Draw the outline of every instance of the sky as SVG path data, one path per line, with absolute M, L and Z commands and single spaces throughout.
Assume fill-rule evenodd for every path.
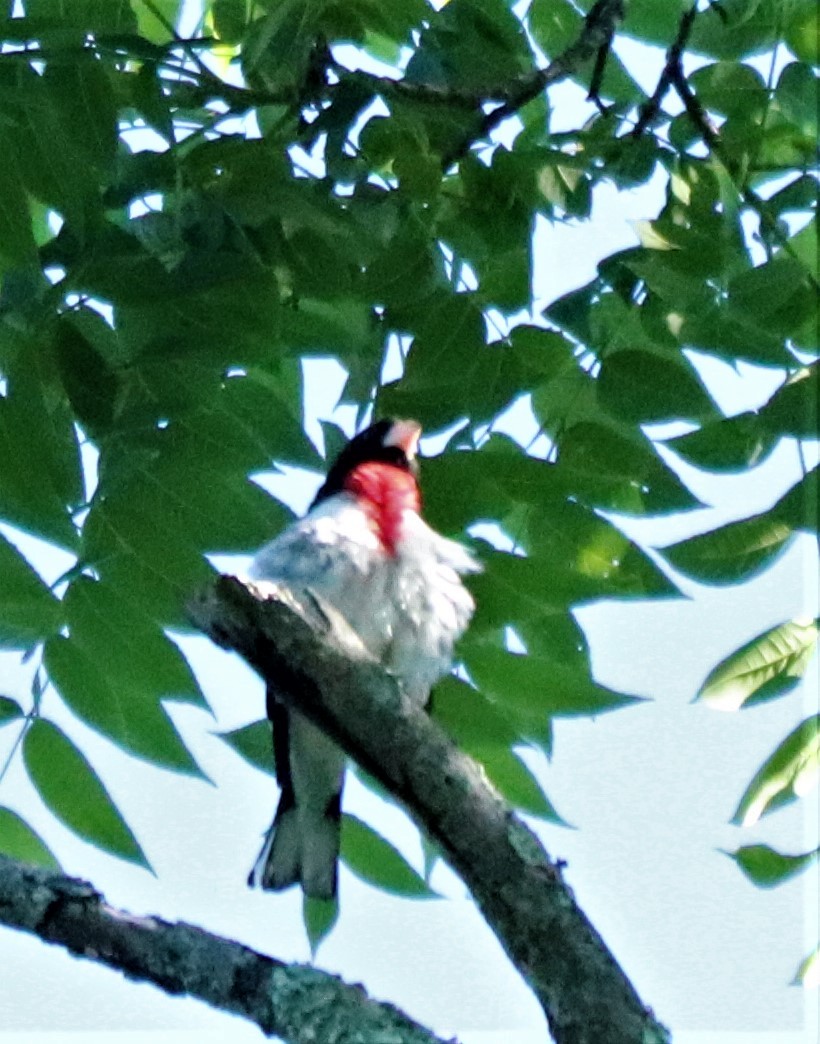
M 601 718 L 557 722 L 554 759 L 530 752 L 524 756 L 571 829 L 528 820 L 553 857 L 568 861 L 567 882 L 641 994 L 682 1044 L 816 1044 L 818 995 L 788 985 L 798 962 L 817 941 L 817 870 L 768 893 L 754 888 L 721 851 L 761 839 L 785 851 L 803 851 L 816 844 L 817 801 L 800 802 L 743 832 L 727 823 L 749 779 L 780 739 L 818 705 L 816 671 L 796 694 L 740 714 L 722 714 L 690 702 L 710 667 L 745 641 L 799 612 L 817 615 L 816 548 L 809 539 L 797 540 L 769 571 L 742 587 L 706 588 L 681 579 L 684 598 L 661 602 L 600 603 L 576 611 L 590 640 L 595 678 L 604 685 L 648 697 L 648 702 Z M 0 800 L 16 809 L 48 840 L 68 872 L 91 879 L 111 903 L 135 912 L 189 921 L 285 960 L 309 960 L 297 891 L 276 895 L 248 892 L 244 881 L 276 802 L 273 781 L 236 758 L 215 735 L 263 715 L 263 686 L 240 661 L 200 638 L 180 638 L 214 710 L 215 720 L 195 708 L 171 706 L 171 714 L 212 783 L 180 778 L 129 758 L 55 705 L 46 708 L 87 753 L 146 850 L 157 877 L 108 857 L 76 839 L 47 813 L 16 759 L 0 791 Z M 365 985 L 372 997 L 392 1001 L 445 1037 L 454 1033 L 466 1044 L 540 1044 L 547 1038 L 542 1014 L 454 875 L 440 865 L 432 882 L 446 898 L 419 902 L 388 898 L 342 870 L 340 923 L 319 951 L 317 966 Z M 173 1044 L 259 1041 L 259 1030 L 192 1000 L 173 998 L 23 935 L 0 930 L 0 1044 Z M 589 223 L 541 228 L 536 245 L 536 291 L 546 301 L 589 280 L 599 257 L 638 241 L 631 222 L 655 214 L 660 204 L 660 184 L 638 194 L 599 189 Z M 645 547 L 659 546 L 768 506 L 799 477 L 796 447 L 787 441 L 766 462 L 745 476 L 710 476 L 674 464 L 706 506 L 679 518 L 621 521 L 626 532 Z M 703 360 L 702 373 L 724 409 L 733 414 L 765 402 L 779 379 L 769 371 Z M 418 837 L 403 813 L 349 778 L 344 807 L 374 822 L 419 867 Z M 316 432 L 320 418 L 350 423 L 350 413 L 333 413 L 342 376 L 333 363 L 306 366 L 308 431 Z M 50 581 L 64 563 L 44 544 L 2 527 Z M 26 699 L 29 670 L 12 654 L 0 654 L 0 692 Z M 313 492 L 309 480 L 292 473 L 270 481 L 276 492 L 302 510 Z M 505 419 L 515 437 L 527 438 L 534 421 L 522 405 Z M 0 760 L 15 733 L 0 729 Z

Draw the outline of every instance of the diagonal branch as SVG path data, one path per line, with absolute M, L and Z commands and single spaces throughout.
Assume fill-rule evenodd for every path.
M 276 1035 L 290 1044 L 341 1044 L 352 1041 L 390 1041 L 399 1044 L 445 1044 L 442 1040 L 392 1006 L 371 1000 L 360 986 L 350 986 L 337 977 L 307 966 L 285 964 L 240 944 L 184 923 L 170 923 L 158 917 L 138 917 L 109 905 L 91 884 L 51 870 L 23 864 L 0 855 L 0 923 L 34 934 L 69 951 L 123 972 L 127 977 L 152 983 L 171 994 L 186 994 L 256 1023 L 267 1036 Z
M 697 7 L 695 3 L 682 15 L 676 36 L 666 55 L 666 61 L 654 92 L 641 108 L 638 119 L 632 133 L 632 137 L 639 138 L 655 120 L 660 113 L 663 100 L 682 68 L 682 59 L 697 13 Z
M 667 1044 L 668 1034 L 647 1009 L 562 880 L 560 868 L 548 858 L 535 835 L 520 821 L 490 783 L 479 765 L 457 749 L 440 727 L 402 694 L 394 679 L 367 653 L 356 635 L 340 616 L 310 593 L 268 583 L 253 586 L 223 575 L 188 607 L 192 620 L 216 642 L 239 653 L 261 676 L 274 682 L 281 698 L 317 724 L 406 806 L 469 887 L 483 915 L 542 1004 L 556 1044 Z

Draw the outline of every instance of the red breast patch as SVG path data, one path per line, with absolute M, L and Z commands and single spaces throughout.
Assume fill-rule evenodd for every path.
M 407 509 L 418 511 L 420 507 L 420 496 L 417 482 L 411 473 L 388 464 L 376 462 L 368 462 L 357 466 L 351 471 L 344 483 L 344 489 L 356 495 L 366 512 L 373 528 L 388 554 L 395 556 L 397 552 L 397 543 L 400 538 L 403 512 Z

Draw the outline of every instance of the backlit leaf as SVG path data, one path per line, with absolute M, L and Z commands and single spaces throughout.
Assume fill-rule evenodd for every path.
M 817 988 L 820 984 L 820 947 L 818 947 L 802 961 L 796 972 L 794 983 L 808 988 Z
M 786 737 L 761 767 L 745 791 L 732 818 L 732 822 L 744 826 L 754 825 L 760 818 L 808 793 L 816 787 L 820 773 L 820 715 L 814 715 L 804 721 Z
M 797 620 L 786 622 L 758 636 L 725 659 L 710 672 L 696 698 L 720 710 L 732 711 L 783 695 L 791 690 L 802 678 L 812 658 L 817 641 L 818 629 L 816 621 Z

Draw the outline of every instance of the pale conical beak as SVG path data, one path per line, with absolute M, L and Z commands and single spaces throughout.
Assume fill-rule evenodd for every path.
M 384 439 L 384 446 L 395 446 L 401 449 L 410 461 L 416 456 L 418 443 L 422 430 L 421 425 L 413 420 L 396 420 Z

